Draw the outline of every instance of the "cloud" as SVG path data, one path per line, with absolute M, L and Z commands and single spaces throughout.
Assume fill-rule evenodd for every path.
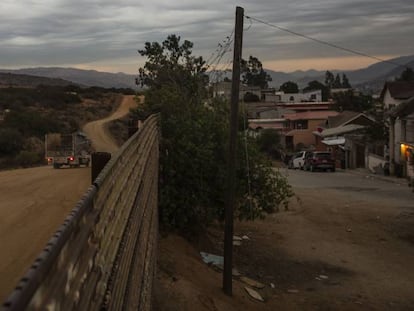
M 123 0 L 119 1 L 97 0 L 21 0 L 17 1 L 3 0 L 0 5 L 0 67 L 11 67 L 59 65 L 100 64 L 109 63 L 104 67 L 115 68 L 118 63 L 124 69 L 126 59 L 133 61 L 136 56 L 136 63 L 130 66 L 134 68 L 142 61 L 135 50 L 143 47 L 145 41 L 162 41 L 169 33 L 175 33 L 186 39 L 194 42 L 194 53 L 208 57 L 233 29 L 236 1 L 202 1 L 190 0 L 170 1 L 164 0 L 142 1 Z M 414 1 L 406 0 L 347 0 L 315 0 L 311 1 L 297 0 L 261 0 L 253 1 L 242 0 L 239 4 L 245 8 L 245 14 L 288 29 L 322 40 L 374 55 L 409 55 L 414 49 L 414 42 L 410 39 L 414 23 L 412 17 L 414 10 Z M 254 55 L 263 60 L 276 62 L 285 59 L 299 59 L 350 56 L 345 52 L 330 48 L 259 23 L 245 19 L 244 55 Z

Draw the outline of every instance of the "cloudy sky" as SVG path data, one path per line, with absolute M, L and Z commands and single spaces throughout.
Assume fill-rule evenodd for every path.
M 115 72 L 135 73 L 145 60 L 136 52 L 148 41 L 162 41 L 169 34 L 174 33 L 194 43 L 194 54 L 203 56 L 207 59 L 214 53 L 218 45 L 232 33 L 236 5 L 243 6 L 246 15 L 286 28 L 299 33 L 385 59 L 414 54 L 414 0 L 257 0 L 253 1 L 213 0 L 207 1 L 191 0 L 0 0 L 0 68 L 16 68 L 46 66 L 61 66 Z M 321 45 L 262 24 L 245 19 L 243 57 L 253 55 L 259 58 L 267 68 L 279 71 L 293 71 L 299 69 L 352 69 L 364 67 L 377 61 Z M 223 65 L 231 61 L 231 51 L 222 58 Z

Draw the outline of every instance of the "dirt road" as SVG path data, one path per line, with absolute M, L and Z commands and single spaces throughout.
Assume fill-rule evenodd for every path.
M 119 119 L 123 117 L 129 113 L 129 109 L 135 107 L 136 103 L 133 95 L 129 96 L 124 96 L 124 97 L 118 110 L 107 118 L 88 123 L 84 126 L 83 130 L 87 135 L 89 137 L 93 137 L 92 142 L 95 151 L 100 152 L 108 152 L 112 153 L 116 151 L 118 147 L 114 139 L 110 136 L 106 126 L 107 123 L 113 120 Z
M 221 291 L 222 275 L 203 263 L 199 251 L 222 254 L 223 228 L 219 226 L 213 227 L 206 236 L 191 245 L 178 236 L 171 235 L 162 239 L 160 245 L 160 256 L 156 292 L 156 310 L 352 310 L 414 310 L 414 216 L 413 195 L 408 187 L 376 180 L 343 172 L 331 173 L 314 173 L 299 171 L 289 171 L 289 178 L 300 200 L 293 200 L 290 209 L 255 222 L 236 222 L 235 234 L 250 237 L 234 249 L 234 266 L 244 275 L 261 282 L 266 286 L 258 290 L 266 302 L 254 301 L 245 291 L 245 284 L 236 276 L 233 285 L 233 298 L 228 297 Z
M 56 170 L 47 166 L 43 167 L 5 171 L 0 172 L 0 247 L 1 251 L 0 262 L 0 301 L 4 300 L 62 222 L 88 187 L 90 183 L 90 168 L 85 168 Z M 134 104 L 133 96 L 126 96 L 117 111 L 108 118 L 86 125 L 86 132 L 99 151 L 106 151 L 113 152 L 118 148 L 106 134 L 105 127 L 105 122 L 127 115 L 130 107 Z

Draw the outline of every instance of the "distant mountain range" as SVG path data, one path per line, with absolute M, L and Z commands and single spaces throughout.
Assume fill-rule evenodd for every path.
M 97 86 L 107 88 L 131 88 L 136 89 L 135 79 L 137 76 L 123 73 L 115 73 L 101 72 L 93 70 L 84 70 L 72 68 L 50 67 L 40 67 L 38 68 L 28 68 L 13 70 L 0 69 L 0 72 L 42 77 L 63 79 L 79 85 L 88 86 Z
M 404 56 L 388 60 L 388 62 L 379 62 L 364 68 L 350 71 L 330 70 L 334 75 L 345 73 L 349 80 L 352 86 L 361 89 L 372 89 L 373 91 L 377 91 L 381 89 L 385 81 L 391 80 L 400 75 L 405 68 L 403 66 L 414 68 L 414 55 L 409 56 Z M 324 83 L 326 71 L 309 70 L 307 71 L 297 71 L 289 73 L 272 71 L 266 69 L 267 72 L 272 78 L 271 86 L 277 87 L 287 81 L 291 81 L 296 82 L 299 86 L 301 88 L 305 87 L 310 81 L 315 80 Z M 395 65 L 400 63 L 402 66 Z
M 108 88 L 130 88 L 137 89 L 135 82 L 136 75 L 121 73 L 115 73 L 101 72 L 93 70 L 84 70 L 71 68 L 51 67 L 41 67 L 39 68 L 29 68 L 13 70 L 0 70 L 0 73 L 9 73 L 23 75 L 28 75 L 41 77 L 62 79 L 57 83 L 68 83 L 61 81 L 66 80 L 76 84 L 87 86 L 96 86 Z M 392 59 L 385 62 L 379 62 L 365 68 L 350 71 L 330 70 L 333 74 L 346 74 L 352 86 L 362 90 L 371 90 L 376 93 L 381 89 L 385 81 L 391 80 L 400 75 L 404 68 L 403 66 L 414 68 L 414 55 L 409 56 L 404 56 Z M 265 69 L 272 78 L 271 87 L 278 87 L 285 82 L 290 81 L 296 82 L 300 88 L 305 87 L 311 80 L 317 80 L 324 83 L 326 71 L 311 70 L 305 71 L 297 71 L 288 73 L 269 70 Z M 225 76 L 230 77 L 229 73 L 222 73 L 221 77 Z M 0 76 L 0 82 L 4 77 Z M 395 65 L 400 63 L 402 66 Z M 47 84 L 45 80 L 43 84 Z

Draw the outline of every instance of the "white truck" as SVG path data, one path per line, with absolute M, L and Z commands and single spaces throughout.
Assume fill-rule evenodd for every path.
M 51 133 L 45 135 L 45 156 L 49 165 L 53 165 L 53 168 L 61 168 L 62 166 L 79 167 L 82 165 L 86 167 L 90 164 L 91 143 L 83 132 L 79 131 L 71 134 Z

